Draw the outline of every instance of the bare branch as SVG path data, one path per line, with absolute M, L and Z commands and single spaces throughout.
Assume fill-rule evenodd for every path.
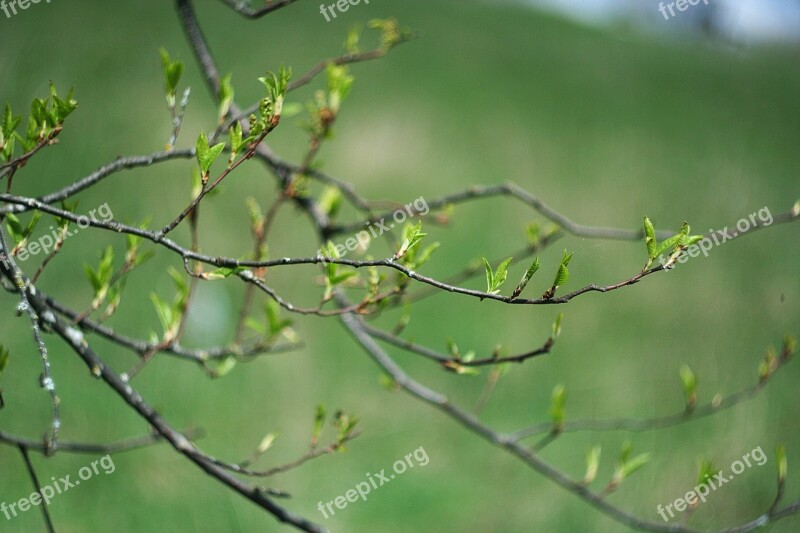
M 37 493 L 41 494 L 42 488 L 30 458 L 26 447 L 22 445 L 18 445 L 18 448 L 22 455 L 27 469 Z M 56 533 L 49 513 L 47 500 L 43 499 L 41 506 L 43 516 L 48 533 Z
M 359 343 L 374 362 L 384 371 L 404 390 L 417 399 L 437 409 L 462 425 L 469 431 L 518 458 L 533 469 L 620 523 L 643 531 L 679 533 L 700 533 L 697 531 L 678 524 L 666 524 L 644 520 L 630 514 L 605 501 L 602 494 L 593 492 L 584 484 L 569 477 L 540 458 L 535 452 L 519 443 L 512 435 L 497 432 L 481 422 L 473 415 L 457 407 L 445 396 L 423 385 L 409 376 L 394 361 L 372 338 L 360 317 L 352 314 L 345 314 L 340 318 L 345 327 Z M 765 514 L 754 520 L 736 527 L 719 530 L 718 533 L 744 533 L 762 527 L 766 524 L 794 514 L 800 510 L 800 500 L 782 509 Z M 349 303 L 339 295 L 337 302 L 345 307 Z

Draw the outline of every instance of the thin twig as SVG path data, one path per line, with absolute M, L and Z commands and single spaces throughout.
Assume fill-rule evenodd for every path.
M 28 471 L 37 493 L 41 496 L 42 488 L 30 458 L 26 447 L 22 445 L 18 445 L 18 448 L 22 455 Z M 41 507 L 42 514 L 48 531 L 50 533 L 55 533 L 55 529 L 52 522 L 49 512 L 47 499 L 42 498 Z

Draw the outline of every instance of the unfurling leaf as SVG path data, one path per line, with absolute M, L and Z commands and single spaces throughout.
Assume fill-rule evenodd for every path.
M 648 255 L 648 259 L 652 261 L 657 257 L 656 251 L 657 243 L 655 235 L 655 231 L 652 223 L 646 215 L 644 218 L 644 226 L 646 245 Z
M 494 275 L 493 270 L 490 264 L 484 256 L 482 259 L 485 267 L 486 280 L 487 284 L 487 292 L 489 292 L 494 284 Z
M 557 316 L 552 326 L 552 339 L 556 339 L 560 336 L 561 332 L 561 324 L 564 315 L 561 311 Z
M 409 250 L 417 245 L 427 234 L 421 231 L 421 220 L 414 225 L 407 224 L 404 228 L 404 240 L 399 250 L 395 255 L 395 259 L 402 258 Z
M 312 432 L 312 437 L 311 441 L 312 447 L 316 446 L 322 433 L 324 426 L 325 421 L 327 417 L 327 412 L 325 406 L 322 404 L 318 404 L 316 409 L 315 414 Z
M 568 265 L 574 254 L 569 252 L 565 249 L 558 269 L 551 288 L 546 291 L 543 296 L 544 299 L 552 299 L 558 288 L 566 283 L 569 279 L 569 274 Z
M 196 157 L 199 165 L 204 176 L 207 176 L 211 166 L 223 150 L 225 145 L 224 143 L 219 143 L 213 146 L 209 146 L 208 140 L 205 133 L 201 132 L 196 143 Z
M 788 471 L 788 462 L 787 460 L 785 446 L 781 445 L 776 448 L 776 462 L 778 477 L 778 481 L 779 485 L 783 485 L 787 477 Z
M 698 467 L 698 472 L 697 485 L 707 485 L 709 480 L 713 478 L 713 477 L 719 470 L 715 468 L 713 464 L 710 459 L 704 458 L 700 460 Z
M 257 452 L 259 455 L 264 453 L 270 449 L 274 443 L 277 438 L 278 434 L 273 432 L 271 432 L 265 436 L 259 444 L 257 448 Z
M 487 293 L 492 294 L 497 294 L 500 292 L 500 288 L 507 278 L 508 274 L 508 267 L 513 258 L 509 257 L 499 264 L 496 270 L 493 270 L 486 258 L 482 258 L 486 270 L 487 286 Z
M 330 218 L 334 218 L 341 207 L 342 203 L 342 196 L 338 187 L 332 186 L 328 186 L 323 190 L 317 203 L 320 210 Z
M 563 285 L 568 281 L 569 277 L 568 265 L 571 259 L 574 254 L 570 253 L 565 249 L 558 271 L 553 283 L 553 287 L 557 288 Z
M 587 485 L 591 483 L 596 477 L 599 466 L 601 454 L 601 446 L 598 445 L 588 450 L 586 457 L 586 472 L 582 482 Z
M 687 409 L 692 410 L 697 402 L 697 393 L 696 395 L 697 380 L 695 375 L 688 365 L 683 365 L 680 369 L 680 376 L 683 386 Z
M 184 65 L 179 61 L 173 61 L 166 49 L 161 48 L 160 51 L 165 88 L 167 93 L 167 97 L 171 105 L 174 105 L 174 98 L 178 84 L 183 73 Z
M 513 292 L 511 296 L 512 300 L 518 297 L 522 292 L 525 288 L 532 277 L 538 270 L 540 266 L 539 262 L 539 258 L 537 257 L 525 273 L 522 278 L 518 285 Z
M 551 405 L 549 413 L 553 422 L 553 432 L 559 432 L 563 429 L 563 425 L 565 418 L 566 390 L 562 384 L 558 384 L 554 389 L 552 394 Z
M 219 121 L 221 124 L 227 114 L 233 101 L 235 92 L 231 82 L 232 74 L 230 73 L 220 79 L 219 100 L 219 106 L 218 115 Z
M 217 364 L 211 371 L 211 375 L 215 378 L 219 378 L 223 377 L 229 373 L 233 370 L 237 363 L 237 359 L 233 356 L 229 356 L 224 359 Z
M 630 476 L 636 471 L 647 464 L 650 461 L 651 455 L 648 451 L 648 453 L 640 454 L 624 464 L 621 469 L 622 479 L 624 479 Z
M 620 459 L 615 469 L 615 473 L 609 486 L 612 490 L 617 487 L 627 478 L 650 461 L 651 453 L 641 454 L 630 459 L 632 451 L 632 446 L 631 442 L 626 440 L 623 444 L 620 455 Z

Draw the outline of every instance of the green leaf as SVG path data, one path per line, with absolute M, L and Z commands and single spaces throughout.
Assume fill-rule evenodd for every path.
M 559 431 L 563 428 L 563 424 L 565 419 L 566 389 L 562 384 L 557 384 L 553 390 L 549 413 L 553 422 L 553 427 L 554 431 Z
M 224 149 L 225 145 L 224 143 L 218 143 L 210 148 L 209 155 L 209 159 L 207 162 L 205 170 L 208 171 L 213 163 L 218 157 Z
M 414 225 L 406 224 L 404 228 L 404 239 L 400 249 L 395 255 L 396 259 L 402 258 L 409 250 L 417 245 L 427 234 L 421 232 L 421 220 Z
M 258 333 L 263 337 L 267 337 L 267 330 L 265 326 L 262 322 L 255 319 L 249 316 L 245 321 L 246 326 L 250 328 Z
M 704 239 L 704 235 L 696 235 L 688 237 L 687 237 L 683 245 L 687 247 L 693 245 L 700 241 Z
M 177 293 L 175 298 L 175 302 L 173 306 L 177 314 L 181 310 L 188 300 L 190 289 L 188 284 L 181 273 L 173 267 L 170 267 L 168 272 L 174 283 Z
M 413 264 L 413 268 L 418 268 L 423 265 L 429 260 L 432 255 L 440 246 L 440 242 L 435 242 L 425 248 L 415 259 Z
M 84 263 L 84 271 L 87 278 L 94 291 L 95 294 L 99 293 L 102 285 L 94 270 L 88 265 Z
M 33 98 L 31 106 L 31 117 L 35 122 L 37 124 L 42 124 L 46 122 L 46 105 L 44 100 L 39 98 Z
M 356 276 L 358 273 L 352 270 L 349 270 L 338 274 L 331 279 L 332 285 L 336 285 L 340 284 L 354 276 Z
M 685 246 L 688 241 L 698 236 L 689 237 L 688 235 L 690 228 L 688 224 L 685 221 L 682 225 L 681 230 L 676 234 L 662 242 L 657 248 L 655 254 L 656 257 L 660 256 L 665 252 L 672 249 L 676 249 L 682 246 Z
M 616 467 L 615 472 L 610 485 L 611 488 L 615 488 L 629 476 L 649 462 L 651 454 L 647 453 L 639 455 L 629 460 L 632 450 L 632 445 L 630 441 L 626 440 L 623 444 L 620 456 L 620 461 Z
M 73 99 L 74 89 L 71 89 L 66 100 L 59 98 L 56 92 L 55 86 L 51 82 L 50 86 L 51 90 L 51 97 L 55 110 L 56 119 L 59 124 L 63 122 L 77 107 L 77 101 Z
M 24 138 L 20 136 L 18 137 L 22 145 L 23 151 L 27 152 L 33 149 L 39 139 L 39 126 L 33 117 L 29 117 Z
M 317 203 L 321 211 L 328 215 L 329 218 L 334 218 L 338 212 L 342 204 L 342 196 L 338 187 L 332 186 L 326 186 L 323 190 Z
M 212 377 L 217 378 L 223 377 L 232 371 L 235 367 L 237 363 L 237 359 L 233 356 L 229 356 L 221 360 L 216 366 L 212 368 Z
M 486 292 L 490 292 L 494 283 L 494 275 L 493 270 L 490 264 L 484 256 L 482 259 L 485 269 L 486 278 L 487 286 Z
M 104 298 L 109 288 L 113 274 L 114 256 L 114 252 L 112 246 L 107 246 L 104 250 L 99 263 L 98 267 L 96 271 L 88 265 L 84 265 L 84 271 L 94 291 L 95 301 L 96 305 Z
M 227 114 L 233 101 L 235 92 L 231 82 L 232 76 L 232 72 L 220 79 L 219 102 L 219 110 L 218 114 L 220 122 L 222 121 Z
M 568 253 L 565 248 L 561 262 L 552 286 L 555 288 L 562 286 L 568 281 L 569 277 L 568 265 L 574 253 Z
M 477 368 L 464 366 L 460 364 L 451 362 L 447 362 L 443 365 L 449 370 L 459 375 L 471 376 L 475 376 L 480 374 L 480 372 Z
M 355 427 L 358 422 L 358 418 L 346 414 L 340 411 L 336 414 L 334 424 L 338 430 L 337 443 L 340 444 L 344 442 L 351 437 Z
M 564 313 L 560 312 L 557 316 L 552 326 L 552 339 L 556 339 L 560 336 L 561 332 L 561 323 L 563 319 Z
M 209 157 L 210 151 L 208 140 L 204 132 L 201 132 L 197 140 L 196 145 L 196 158 L 199 165 L 202 171 L 205 172 L 207 168 L 205 164 Z
M 32 234 L 36 227 L 41 217 L 42 213 L 39 211 L 35 211 L 32 216 L 28 223 L 23 231 L 23 238 L 27 238 Z
M 326 276 L 325 281 L 326 286 L 323 300 L 327 301 L 332 297 L 333 289 L 340 284 L 354 276 L 359 275 L 356 271 L 350 270 L 339 273 L 339 264 L 325 262 L 325 272 Z M 339 254 L 334 244 L 329 240 L 327 246 L 320 250 L 325 257 L 332 259 L 339 259 Z
M 157 294 L 151 292 L 150 298 L 155 308 L 158 317 L 164 331 L 167 332 L 171 329 L 174 319 L 174 318 L 171 306 L 160 298 Z
M 212 164 L 224 149 L 224 143 L 220 143 L 213 146 L 209 146 L 207 137 L 204 132 L 201 132 L 196 144 L 196 154 L 197 160 L 203 174 L 207 174 L 209 171 Z
M 536 223 L 531 223 L 526 226 L 526 234 L 529 243 L 531 247 L 538 247 L 540 243 L 540 226 Z
M 280 305 L 275 301 L 271 299 L 266 301 L 265 308 L 265 313 L 271 337 L 274 337 L 281 333 L 284 329 L 292 325 L 293 321 L 290 319 L 281 319 L 280 314 Z
M 786 335 L 783 340 L 782 347 L 782 357 L 787 360 L 791 358 L 795 351 L 797 345 L 797 341 L 794 337 L 790 335 Z
M 110 283 L 113 274 L 114 252 L 112 246 L 109 245 L 105 248 L 100 261 L 98 269 L 98 275 L 105 285 Z
M 290 118 L 301 114 L 304 110 L 304 106 L 300 103 L 294 102 L 284 103 L 282 112 L 282 116 L 286 118 Z
M 225 279 L 236 273 L 240 272 L 246 268 L 240 267 L 235 268 L 225 267 L 221 267 L 211 272 L 207 273 L 202 277 L 207 280 L 218 280 Z
M 322 404 L 318 404 L 316 409 L 313 426 L 312 435 L 312 445 L 316 445 L 322 433 L 327 416 L 327 412 L 325 406 Z
M 518 285 L 513 292 L 511 296 L 512 300 L 518 297 L 527 285 L 532 277 L 538 270 L 540 268 L 539 259 L 540 258 L 536 257 L 531 265 L 525 273 L 522 278 Z
M 326 246 L 323 246 L 320 250 L 322 256 L 328 259 L 339 259 L 340 257 L 337 249 L 333 242 L 329 240 Z M 328 279 L 335 277 L 338 270 L 339 264 L 327 262 L 325 264 L 326 275 Z
M 449 353 L 455 358 L 460 358 L 460 351 L 454 339 L 450 337 L 446 341 L 447 346 Z
M 162 68 L 165 86 L 168 96 L 174 97 L 177 87 L 183 72 L 184 66 L 180 61 L 172 61 L 169 54 L 166 49 L 162 48 L 161 47 L 160 52 L 162 64 Z
M 662 242 L 658 247 L 656 251 L 656 257 L 661 256 L 665 252 L 675 247 L 681 239 L 682 235 L 676 234 Z
M 8 160 L 12 159 L 14 151 L 16 136 L 12 136 L 7 139 L 0 153 L 5 161 L 9 161 Z
M 650 461 L 651 457 L 651 453 L 645 453 L 637 456 L 627 462 L 621 467 L 620 472 L 621 476 L 621 480 L 627 478 L 635 472 L 644 466 Z
M 625 463 L 628 459 L 633 450 L 633 446 L 631 440 L 625 440 L 622 445 L 620 455 L 620 462 Z
M 6 226 L 8 230 L 15 242 L 21 242 L 24 238 L 23 234 L 24 230 L 17 216 L 12 213 L 8 213 L 6 216 L 7 221 Z
M 281 65 L 278 75 L 272 72 L 267 72 L 266 76 L 258 78 L 267 90 L 267 99 L 266 106 L 262 106 L 262 118 L 267 119 L 271 118 L 270 115 L 279 116 L 282 114 L 284 100 L 292 73 L 291 68 L 287 69 Z
M 658 254 L 656 254 L 657 242 L 653 225 L 649 219 L 646 215 L 644 218 L 644 228 L 647 251 L 649 260 L 653 260 L 657 258 Z
M 486 270 L 487 286 L 487 293 L 496 294 L 500 292 L 499 289 L 506 279 L 508 274 L 507 270 L 509 265 L 513 258 L 509 257 L 498 265 L 497 269 L 493 272 L 491 266 L 484 256 L 482 259 Z
M 327 68 L 328 87 L 329 97 L 328 106 L 334 115 L 338 113 L 340 108 L 341 102 L 347 97 L 351 90 L 354 82 L 354 77 L 350 75 L 348 67 L 344 65 L 337 65 L 329 64 Z
M 278 436 L 278 434 L 274 432 L 271 432 L 264 437 L 259 444 L 257 448 L 257 452 L 259 455 L 264 453 L 270 449 L 274 443 Z
M 246 204 L 248 212 L 250 223 L 252 228 L 260 228 L 264 223 L 264 217 L 263 212 L 259 203 L 254 197 L 251 196 L 246 199 Z
M 704 458 L 699 461 L 698 467 L 698 472 L 697 485 L 708 485 L 708 481 L 713 478 L 713 477 L 719 470 L 714 467 L 710 459 Z
M 389 392 L 393 392 L 397 391 L 399 387 L 397 383 L 392 377 L 385 373 L 381 373 L 378 378 L 378 381 L 381 386 Z
M 513 259 L 511 256 L 499 264 L 495 272 L 494 277 L 494 285 L 493 290 L 499 291 L 499 289 L 506 280 L 508 275 L 508 267 Z
M 235 158 L 235 155 L 240 151 L 242 147 L 242 143 L 243 135 L 241 123 L 237 121 L 230 129 L 229 135 L 231 148 L 232 158 Z
M 360 36 L 362 28 L 360 24 L 352 26 L 349 30 L 345 41 L 344 48 L 346 52 L 351 55 L 359 54 L 359 44 Z
M 680 376 L 682 383 L 687 406 L 689 408 L 693 408 L 697 401 L 696 390 L 697 384 L 697 380 L 695 375 L 688 365 L 683 365 L 680 369 Z
M 14 132 L 21 121 L 22 117 L 20 116 L 14 116 L 10 105 L 6 103 L 3 121 L 2 124 L 2 130 L 7 138 L 12 139 L 12 133 Z
M 586 472 L 582 482 L 588 485 L 595 479 L 598 471 L 601 455 L 601 446 L 597 445 L 588 450 L 586 457 Z
M 788 471 L 788 462 L 787 460 L 785 446 L 781 445 L 776 448 L 776 463 L 778 474 L 778 481 L 780 485 L 784 484 L 787 477 Z M 0 374 L 2 370 L 2 363 L 0 360 Z

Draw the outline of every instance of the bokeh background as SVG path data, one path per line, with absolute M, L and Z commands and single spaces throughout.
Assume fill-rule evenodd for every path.
M 582 224 L 637 228 L 646 214 L 661 228 L 676 228 L 685 219 L 699 232 L 730 225 L 764 207 L 783 213 L 800 197 L 800 53 L 790 10 L 778 16 L 790 29 L 741 34 L 728 29 L 725 19 L 658 21 L 656 7 L 626 11 L 562 2 L 541 11 L 524 2 L 373 0 L 326 24 L 316 3 L 300 2 L 259 21 L 245 21 L 218 2 L 203 0 L 196 8 L 222 72 L 233 72 L 238 102 L 248 104 L 262 94 L 256 78 L 284 63 L 302 73 L 321 58 L 337 55 L 350 25 L 392 15 L 422 35 L 380 61 L 355 66 L 356 85 L 342 112 L 335 136 L 320 152 L 326 172 L 354 183 L 362 196 L 383 200 L 429 199 L 473 185 L 514 181 Z M 334 319 L 298 318 L 294 326 L 305 342 L 304 349 L 238 366 L 225 378 L 213 381 L 194 366 L 161 354 L 133 382 L 140 392 L 176 427 L 204 427 L 203 449 L 233 462 L 247 457 L 268 431 L 281 434 L 263 465 L 294 459 L 308 443 L 316 403 L 357 414 L 362 434 L 347 450 L 266 482 L 292 494 L 286 506 L 337 531 L 623 531 L 619 525 L 430 408 L 381 386 L 378 370 Z M 541 345 L 558 311 L 565 312 L 562 336 L 552 354 L 513 368 L 503 378 L 481 417 L 505 432 L 546 420 L 551 390 L 560 382 L 568 389 L 568 418 L 649 417 L 678 412 L 684 407 L 677 369 L 687 363 L 699 377 L 700 403 L 752 386 L 765 349 L 787 333 L 800 334 L 800 225 L 774 227 L 714 249 L 712 255 L 614 293 L 585 295 L 564 307 L 517 307 L 440 294 L 415 306 L 406 336 L 443 350 L 450 336 L 464 349 L 487 353 L 500 343 L 509 354 Z M 178 146 L 193 146 L 198 132 L 212 129 L 217 116 L 169 2 L 55 2 L 34 5 L 8 20 L 0 13 L 0 97 L 22 111 L 54 81 L 60 89 L 75 86 L 80 108 L 69 120 L 58 145 L 37 157 L 15 177 L 14 192 L 34 196 L 68 184 L 117 157 L 161 150 L 171 127 L 163 97 L 158 48 L 162 45 L 188 65 L 182 86 L 192 85 L 192 100 Z M 721 469 L 760 445 L 770 458 L 716 491 L 689 522 L 696 527 L 727 526 L 753 519 L 771 505 L 775 488 L 774 448 L 788 444 L 790 471 L 787 501 L 799 494 L 798 367 L 793 362 L 755 399 L 717 416 L 653 433 L 582 433 L 563 436 L 543 452 L 544 459 L 581 478 L 586 448 L 601 443 L 604 453 L 597 485 L 610 478 L 621 442 L 631 439 L 637 452 L 652 451 L 652 461 L 608 499 L 645 518 L 657 521 L 656 505 L 669 503 L 695 485 L 697 457 L 709 456 Z M 272 518 L 212 480 L 164 445 L 115 456 L 116 472 L 96 477 L 52 501 L 51 512 L 58 531 L 281 531 Z M 456 208 L 448 227 L 425 226 L 430 238 L 443 244 L 423 273 L 444 277 L 481 257 L 505 256 L 525 245 L 525 224 L 547 222 L 525 206 L 497 199 Z M 49 338 L 64 420 L 63 439 L 107 441 L 146 433 L 146 426 L 62 344 Z M 192 163 L 181 161 L 115 175 L 80 196 L 79 213 L 108 202 L 117 220 L 132 222 L 151 216 L 155 226 L 172 219 L 189 201 Z M 40 363 L 13 294 L 0 294 L 0 340 L 13 354 L 2 380 L 7 405 L 0 413 L 0 429 L 30 436 L 42 435 L 49 420 L 49 397 L 37 387 Z M 254 195 L 265 207 L 275 195 L 272 179 L 254 163 L 230 178 L 202 214 L 202 246 L 207 253 L 241 256 L 251 250 L 244 199 Z M 569 287 L 620 281 L 638 272 L 644 262 L 644 244 L 567 238 L 541 255 L 543 270 L 528 291 L 544 291 L 564 246 L 575 252 Z M 82 310 L 93 297 L 82 270 L 109 243 L 122 255 L 124 239 L 89 230 L 71 239 L 40 281 L 41 288 Z M 130 277 L 121 310 L 109 323 L 121 332 L 142 338 L 160 329 L 148 293 L 174 294 L 165 267 L 181 265 L 162 252 Z M 186 344 L 222 344 L 231 341 L 243 287 L 233 279 L 204 285 L 197 295 Z M 318 501 L 328 501 L 422 445 L 431 460 L 325 521 L 316 510 Z M 483 389 L 487 376 L 455 376 L 392 348 L 400 363 L 421 381 L 471 407 Z M 299 212 L 284 208 L 269 244 L 272 257 L 312 255 L 318 243 Z M 315 305 L 321 293 L 315 268 L 273 269 L 270 283 L 298 304 Z M 0 501 L 12 502 L 33 490 L 17 449 L 0 446 Z M 64 454 L 33 458 L 43 480 L 75 473 L 95 457 Z M 296 118 L 284 122 L 269 142 L 283 157 L 297 161 L 306 144 Z M 134 355 L 90 337 L 101 355 L 120 372 L 134 364 Z M 18 532 L 44 529 L 37 509 L 8 521 L 0 516 L 0 530 Z M 797 518 L 781 521 L 771 531 L 796 531 Z M 319 84 L 292 95 L 295 102 L 307 101 Z M 396 324 L 400 313 L 386 313 L 378 324 Z M 521 265 L 511 270 L 509 286 L 521 275 Z M 464 285 L 483 288 L 481 276 Z M 185 226 L 176 235 L 188 244 Z M 379 243 L 372 253 L 389 254 Z M 22 264 L 33 273 L 35 259 Z

